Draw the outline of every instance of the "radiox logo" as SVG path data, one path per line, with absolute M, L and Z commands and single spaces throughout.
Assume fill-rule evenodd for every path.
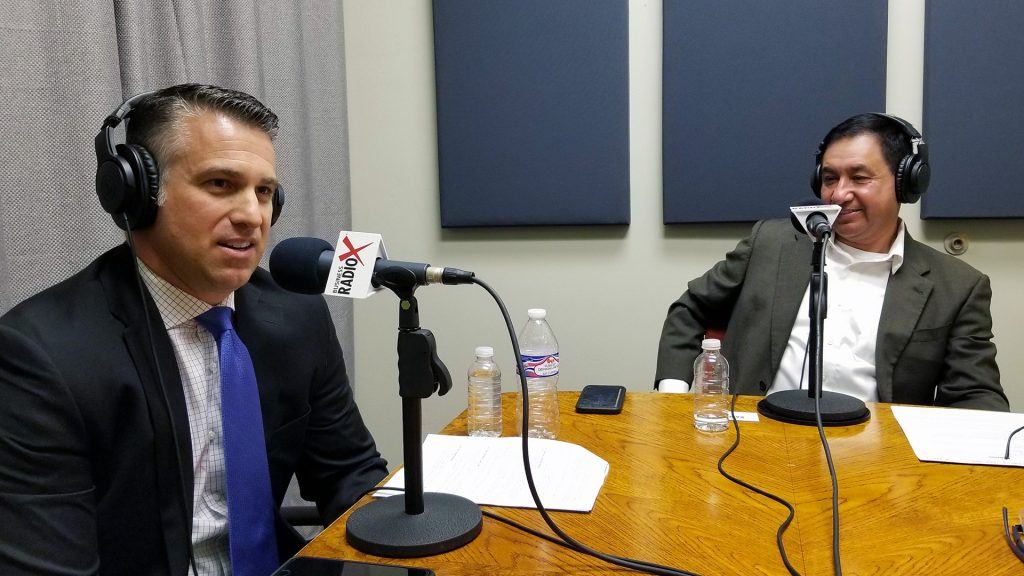
M 357 266 L 365 266 L 359 252 L 373 245 L 372 242 L 356 248 L 346 234 L 342 242 L 348 251 L 338 256 L 341 268 L 336 278 L 334 289 L 336 294 L 349 295 L 352 288 L 352 283 L 356 273 Z

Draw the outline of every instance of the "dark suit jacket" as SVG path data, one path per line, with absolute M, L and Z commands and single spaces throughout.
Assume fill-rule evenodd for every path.
M 164 390 L 160 386 L 129 251 L 123 245 L 101 256 L 82 272 L 22 303 L 0 319 L 0 532 L 0 574 L 186 575 L 191 524 L 193 483 L 189 426 L 181 382 L 171 344 L 152 299 L 146 296 Z M 352 398 L 339 343 L 323 297 L 289 294 L 276 286 L 260 268 L 236 294 L 236 329 L 252 356 L 260 394 L 273 495 L 279 506 L 293 473 L 297 475 L 303 497 L 315 501 L 325 523 L 338 517 L 358 496 L 385 476 L 386 468 Z M 278 518 L 278 541 L 282 560 L 294 553 L 302 540 Z M 180 475 L 178 462 L 186 463 Z
M 888 280 L 878 328 L 875 362 L 879 401 L 886 402 L 1008 410 L 1008 403 L 1000 385 L 991 328 L 989 278 L 961 261 L 913 240 L 906 234 L 903 265 Z M 771 220 L 755 223 L 751 234 L 706 274 L 688 283 L 688 290 L 669 308 L 659 347 L 656 382 L 670 377 L 692 382 L 694 363 L 707 327 L 727 327 L 722 351 L 730 363 L 732 386 L 742 394 L 764 394 L 775 378 L 810 278 L 812 244 L 806 236 L 795 231 L 787 220 Z

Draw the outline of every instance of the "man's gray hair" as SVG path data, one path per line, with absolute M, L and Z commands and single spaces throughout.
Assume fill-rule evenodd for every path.
M 278 118 L 273 112 L 254 97 L 246 93 L 210 85 L 192 84 L 181 84 L 157 91 L 136 103 L 129 115 L 126 130 L 126 143 L 144 146 L 151 154 L 157 165 L 160 181 L 158 205 L 164 204 L 164 169 L 182 145 L 185 135 L 184 122 L 205 112 L 217 112 L 259 129 L 272 139 L 277 135 Z

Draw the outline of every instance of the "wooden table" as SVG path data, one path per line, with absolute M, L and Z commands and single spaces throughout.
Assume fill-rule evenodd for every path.
M 788 574 L 775 545 L 775 532 L 787 514 L 784 507 L 728 481 L 717 472 L 716 461 L 734 440 L 734 431 L 715 434 L 700 433 L 693 428 L 691 395 L 628 392 L 623 412 L 617 416 L 576 414 L 573 409 L 578 393 L 565 391 L 560 395 L 561 439 L 584 446 L 610 463 L 610 471 L 592 513 L 553 512 L 556 523 L 571 535 L 600 551 L 651 561 L 708 575 Z M 866 424 L 826 430 L 839 479 L 842 565 L 845 575 L 981 575 L 1024 574 L 1024 567 L 1003 541 L 1001 508 L 1024 509 L 1024 469 L 926 463 L 917 460 L 887 404 L 868 404 L 873 416 Z M 779 423 L 762 417 L 758 423 L 741 423 L 742 443 L 724 465 L 729 472 L 792 503 L 798 512 L 784 539 L 791 562 L 804 576 L 831 575 L 831 484 L 816 429 Z M 345 544 L 345 514 L 299 554 L 434 568 L 438 575 L 528 575 L 632 573 L 544 541 L 485 517 L 482 535 L 463 548 L 435 557 L 394 560 L 365 555 Z M 547 533 L 548 529 L 535 510 L 484 507 Z M 513 435 L 513 394 L 504 395 L 505 435 Z M 464 414 L 442 430 L 447 434 L 466 434 Z M 756 397 L 740 397 L 736 411 L 755 411 Z

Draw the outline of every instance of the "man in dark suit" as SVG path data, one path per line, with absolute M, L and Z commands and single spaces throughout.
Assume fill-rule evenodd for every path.
M 0 527 L 0 574 L 151 574 L 184 576 L 193 557 L 198 575 L 231 573 L 237 529 L 230 524 L 231 494 L 226 489 L 226 424 L 233 407 L 221 402 L 220 340 L 195 318 L 215 307 L 226 307 L 252 365 L 254 421 L 246 441 L 266 452 L 266 463 L 257 475 L 268 489 L 268 528 L 274 561 L 287 559 L 303 541 L 276 514 L 293 473 L 305 498 L 315 501 L 324 523 L 332 521 L 388 472 L 354 402 L 338 340 L 323 297 L 298 296 L 281 290 L 258 265 L 272 224 L 283 201 L 277 182 L 272 140 L 278 118 L 251 95 L 210 86 L 181 85 L 159 91 L 135 101 L 128 114 L 127 147 L 118 147 L 117 153 L 141 155 L 134 182 L 99 172 L 100 196 L 117 223 L 132 227 L 140 271 L 127 244 L 110 250 L 74 276 L 20 304 L 0 320 Z M 110 199 L 124 191 L 137 196 L 119 204 Z M 150 213 L 133 203 L 151 201 Z M 256 500 L 233 504 L 255 507 Z
M 835 237 L 826 248 L 829 295 L 825 332 L 823 388 L 853 395 L 863 400 L 999 410 L 1010 408 L 1000 384 L 991 329 L 989 278 L 967 264 L 911 239 L 898 215 L 900 203 L 916 201 L 927 185 L 927 151 L 919 134 L 905 121 L 877 113 L 851 117 L 831 130 L 820 145 L 813 187 L 825 202 L 843 207 L 834 227 Z M 754 395 L 806 386 L 804 352 L 808 335 L 808 292 L 812 246 L 809 238 L 783 219 L 755 223 L 751 234 L 706 274 L 690 282 L 687 291 L 670 306 L 660 341 L 655 386 L 665 391 L 685 391 L 693 377 L 693 364 L 708 328 L 726 328 L 722 351 L 730 362 L 732 390 Z

